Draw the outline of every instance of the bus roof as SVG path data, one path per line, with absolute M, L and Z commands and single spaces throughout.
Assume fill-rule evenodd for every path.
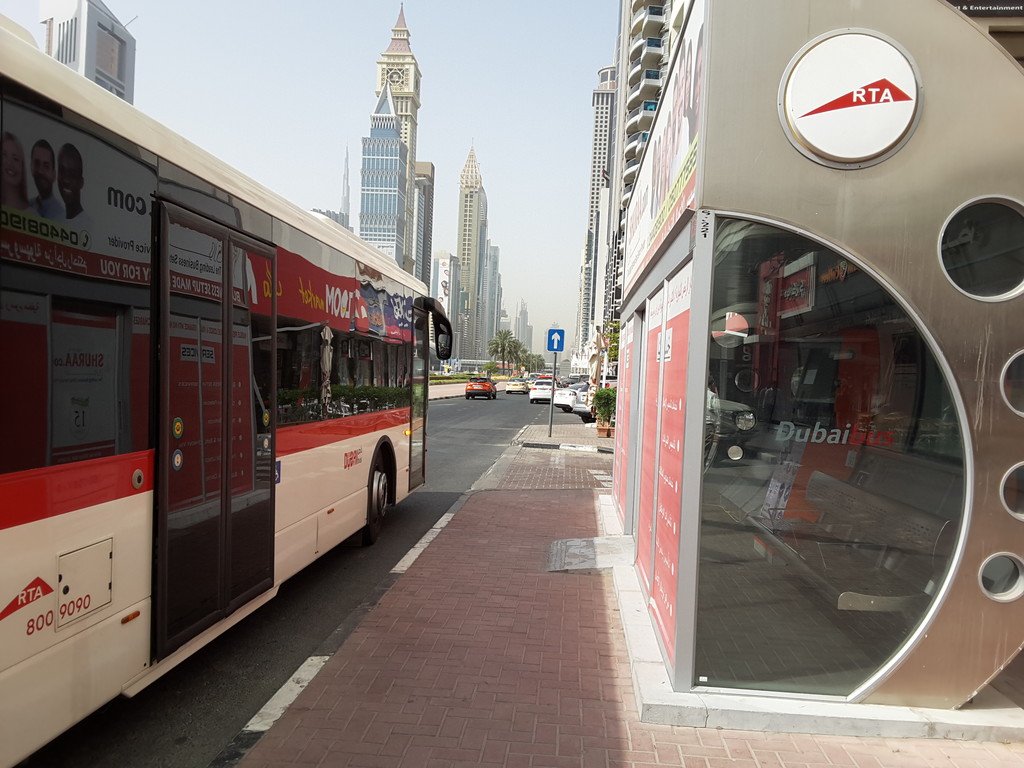
M 0 15 L 0 73 L 174 164 L 283 222 L 287 223 L 388 277 L 425 295 L 429 292 L 426 285 L 402 269 L 388 256 L 326 217 L 304 210 L 245 175 L 116 96 L 42 52 L 28 32 L 5 16 Z

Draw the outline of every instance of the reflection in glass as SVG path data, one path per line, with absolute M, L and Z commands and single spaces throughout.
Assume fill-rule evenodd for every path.
M 982 587 L 994 598 L 1012 599 L 1019 594 L 1021 582 L 1021 564 L 1013 558 L 1005 555 L 998 555 L 988 560 L 983 566 L 981 574 Z
M 745 368 L 738 371 L 733 379 L 737 389 L 743 392 L 751 392 L 758 388 L 758 379 L 757 372 L 749 368 Z
M 1024 414 L 1024 353 L 1018 353 L 1005 368 L 1002 381 L 1004 395 L 1010 407 L 1019 413 Z
M 740 312 L 732 311 L 727 311 L 719 317 L 712 319 L 711 328 L 712 339 L 722 347 L 734 347 L 742 344 L 749 330 L 746 318 Z
M 278 335 L 279 380 L 278 401 L 278 424 L 282 425 L 332 419 L 408 406 L 410 402 L 408 371 L 409 361 L 409 344 L 397 344 L 386 339 L 366 338 L 358 334 L 333 331 L 325 340 L 324 324 L 303 322 L 297 319 L 279 318 Z
M 983 202 L 967 206 L 952 217 L 942 235 L 941 250 L 942 263 L 951 281 L 968 294 L 979 297 L 1000 296 L 1014 291 L 1024 283 L 1024 216 L 1016 209 L 998 202 Z
M 855 264 L 809 240 L 759 223 L 725 220 L 716 231 L 711 319 L 742 315 L 749 326 L 736 345 L 709 342 L 709 387 L 715 387 L 705 419 L 717 448 L 704 473 L 695 681 L 700 685 L 842 695 L 849 694 L 889 659 L 917 626 L 944 579 L 962 517 L 964 501 L 962 447 L 955 407 L 942 373 L 913 321 L 885 290 Z M 756 427 L 744 432 L 726 415 L 751 412 Z
M 1020 465 L 1010 471 L 1003 482 L 1002 491 L 1002 501 L 1009 512 L 1024 521 L 1024 465 Z

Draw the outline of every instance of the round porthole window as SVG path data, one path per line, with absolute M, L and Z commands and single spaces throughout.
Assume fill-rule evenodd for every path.
M 733 311 L 728 311 L 711 322 L 711 334 L 714 341 L 723 348 L 732 348 L 742 344 L 750 331 L 749 325 L 744 315 Z
M 1020 415 L 1024 416 L 1024 352 L 1019 352 L 1008 362 L 1003 371 L 1001 380 L 1003 396 L 1010 408 Z
M 1001 553 L 992 556 L 986 560 L 981 569 L 979 576 L 981 586 L 986 595 L 992 599 L 1002 602 L 1008 602 L 1018 599 L 1024 592 L 1024 564 L 1019 557 L 1008 553 Z
M 1001 489 L 1001 499 L 1007 511 L 1015 517 L 1024 521 L 1024 463 L 1011 469 L 1004 478 Z
M 1024 285 L 1024 215 L 1020 206 L 1009 200 L 990 200 L 972 202 L 955 213 L 943 229 L 940 246 L 941 261 L 947 277 L 962 291 L 973 297 L 981 299 L 1006 299 L 1019 293 Z

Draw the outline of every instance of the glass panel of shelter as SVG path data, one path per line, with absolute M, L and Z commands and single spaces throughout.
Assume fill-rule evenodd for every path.
M 848 695 L 894 655 L 923 617 L 947 571 L 964 506 L 962 441 L 948 384 L 916 324 L 883 286 L 854 262 L 801 236 L 758 223 L 723 219 L 716 233 L 711 325 L 709 384 L 716 392 L 716 455 L 708 462 L 703 481 L 695 678 L 696 685 L 823 694 Z

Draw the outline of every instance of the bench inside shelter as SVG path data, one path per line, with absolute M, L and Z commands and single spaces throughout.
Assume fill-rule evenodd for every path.
M 759 551 L 798 570 L 808 581 L 824 591 L 840 610 L 873 611 L 901 611 L 915 609 L 929 600 L 941 583 L 955 542 L 963 504 L 963 479 L 959 467 L 886 451 L 865 449 L 847 482 L 820 471 L 813 471 L 804 490 L 805 501 L 814 508 L 813 522 L 793 516 L 763 514 L 758 501 L 764 499 L 764 484 L 755 493 L 749 484 L 736 483 L 721 494 L 727 510 L 744 505 L 740 519 L 753 530 Z

